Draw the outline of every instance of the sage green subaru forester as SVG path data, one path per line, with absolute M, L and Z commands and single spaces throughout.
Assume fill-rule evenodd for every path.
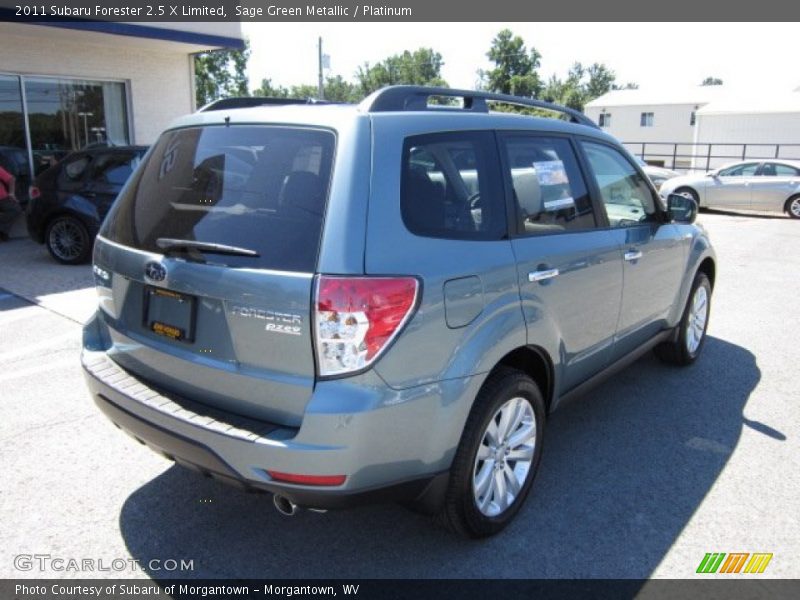
M 548 413 L 651 349 L 668 362 L 690 366 L 703 350 L 717 258 L 703 229 L 693 224 L 697 208 L 691 197 L 670 196 L 666 206 L 629 152 L 580 113 L 539 101 L 472 91 L 402 86 L 380 90 L 358 105 L 297 104 L 252 106 L 259 100 L 227 100 L 176 121 L 149 151 L 111 209 L 94 247 L 94 271 L 100 302 L 96 316 L 85 326 L 83 360 L 88 385 L 99 408 L 121 429 L 168 458 L 210 477 L 273 493 L 277 509 L 290 515 L 300 507 L 323 509 L 396 499 L 436 515 L 453 530 L 478 538 L 499 532 L 520 510 L 537 474 Z M 490 110 L 499 105 L 514 105 L 516 112 Z M 556 119 L 522 113 L 556 112 Z

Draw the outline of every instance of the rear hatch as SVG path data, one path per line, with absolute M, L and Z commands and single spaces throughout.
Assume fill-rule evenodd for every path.
M 315 370 L 311 318 L 313 284 L 335 148 L 335 134 L 325 129 L 248 125 L 217 125 L 171 130 L 162 136 L 121 194 L 104 223 L 94 253 L 103 313 L 113 343 L 108 354 L 119 364 L 157 387 L 242 415 L 297 426 L 314 385 Z

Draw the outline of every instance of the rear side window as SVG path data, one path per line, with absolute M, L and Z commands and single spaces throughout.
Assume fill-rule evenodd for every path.
M 800 171 L 792 166 L 776 163 L 765 163 L 762 168 L 761 175 L 765 176 L 794 177 L 800 175 Z
M 119 152 L 97 156 L 92 166 L 90 173 L 90 178 L 93 182 L 121 186 L 125 183 L 132 173 L 140 158 L 135 153 Z
M 68 160 L 64 164 L 61 170 L 60 179 L 62 183 L 80 181 L 85 173 L 91 159 L 88 155 L 83 155 Z
M 501 239 L 506 233 L 505 209 L 493 134 L 489 132 L 447 132 L 407 138 L 404 143 L 401 185 L 401 210 L 404 223 L 411 232 L 419 236 L 458 239 L 489 240 Z
M 513 134 L 502 137 L 502 145 L 509 171 L 506 175 L 513 191 L 514 203 L 517 219 L 517 231 L 523 235 L 536 235 L 590 229 L 595 227 L 596 223 L 591 201 L 570 142 L 566 139 Z
M 206 261 L 230 266 L 308 272 L 315 270 L 335 146 L 335 136 L 331 131 L 290 127 L 254 126 L 239 125 L 180 129 L 167 132 L 160 138 L 143 168 L 138 170 L 116 203 L 101 232 L 106 237 L 121 244 L 154 252 L 163 252 L 156 243 L 160 237 L 230 245 L 255 251 L 259 257 L 206 254 Z

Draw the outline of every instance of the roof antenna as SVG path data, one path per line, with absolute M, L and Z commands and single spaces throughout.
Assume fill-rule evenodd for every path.
M 229 115 L 225 117 L 224 120 L 226 127 L 229 127 L 230 125 L 230 117 Z

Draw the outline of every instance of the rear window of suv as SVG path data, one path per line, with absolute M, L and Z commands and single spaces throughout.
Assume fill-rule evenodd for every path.
M 123 191 L 103 227 L 101 235 L 120 244 L 157 253 L 163 252 L 156 242 L 160 237 L 228 245 L 255 251 L 258 257 L 209 254 L 204 257 L 207 262 L 229 266 L 307 272 L 315 269 L 335 149 L 335 136 L 331 131 L 293 127 L 222 125 L 168 131 L 160 138 L 146 162 Z

